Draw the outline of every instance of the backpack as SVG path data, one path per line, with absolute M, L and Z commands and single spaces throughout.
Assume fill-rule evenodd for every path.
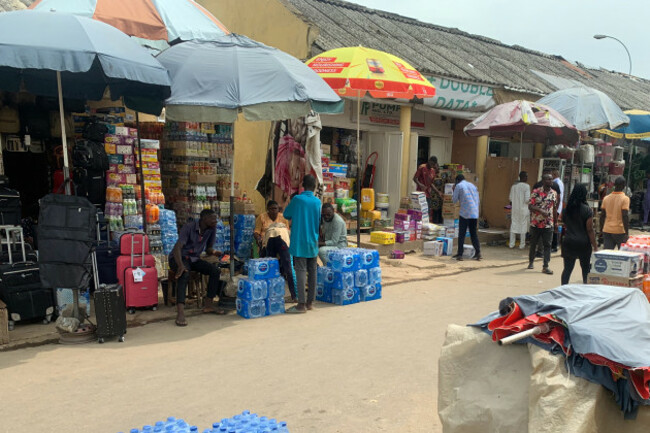
M 88 124 L 85 128 L 83 132 L 83 137 L 84 139 L 99 143 L 104 143 L 105 136 L 108 132 L 108 127 L 104 124 L 96 122 L 93 122 Z
M 109 169 L 109 164 L 108 157 L 105 151 L 104 145 L 96 142 L 84 140 L 80 140 L 75 143 L 72 160 L 75 167 L 76 168 L 86 169 L 96 171 L 105 171 Z

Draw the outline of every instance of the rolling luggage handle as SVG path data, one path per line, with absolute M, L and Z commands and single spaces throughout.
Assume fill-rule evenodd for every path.
M 7 237 L 7 248 L 8 252 L 9 264 L 13 264 L 12 245 L 12 236 L 13 232 L 18 232 L 20 240 L 23 258 L 23 262 L 28 262 L 26 254 L 23 231 L 22 227 L 16 226 L 0 226 L 0 233 L 4 231 Z

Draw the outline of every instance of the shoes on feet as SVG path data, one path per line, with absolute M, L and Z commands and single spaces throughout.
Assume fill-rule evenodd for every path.
M 532 262 L 528 265 L 527 269 L 534 269 L 533 263 Z
M 542 271 L 542 273 L 549 275 L 553 275 L 553 271 L 548 268 L 543 268 Z
M 480 254 L 475 256 L 474 255 L 473 260 L 479 261 L 482 260 L 482 256 Z

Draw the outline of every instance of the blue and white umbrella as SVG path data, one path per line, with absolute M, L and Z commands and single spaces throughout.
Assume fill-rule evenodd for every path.
M 615 129 L 630 122 L 629 118 L 611 98 L 601 91 L 585 86 L 577 86 L 575 87 L 559 90 L 548 95 L 538 100 L 537 102 L 555 109 L 574 125 L 580 131 L 588 131 L 601 129 L 605 128 L 610 129 Z
M 166 69 L 144 48 L 120 31 L 102 22 L 70 14 L 25 10 L 0 14 L 0 89 L 15 92 L 22 89 L 37 95 L 58 97 L 61 118 L 64 164 L 64 174 L 68 176 L 67 146 L 62 98 L 88 100 L 101 100 L 107 87 L 113 99 L 124 98 L 125 105 L 129 108 L 151 114 L 160 114 L 165 99 L 170 95 L 170 80 Z

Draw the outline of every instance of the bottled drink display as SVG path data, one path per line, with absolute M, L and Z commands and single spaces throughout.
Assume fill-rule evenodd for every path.
M 364 301 L 376 300 L 381 298 L 381 287 L 382 276 L 379 264 L 379 256 L 378 251 L 354 248 L 336 250 L 330 253 L 328 266 L 318 268 L 316 299 L 320 301 L 342 305 L 346 305 Z

